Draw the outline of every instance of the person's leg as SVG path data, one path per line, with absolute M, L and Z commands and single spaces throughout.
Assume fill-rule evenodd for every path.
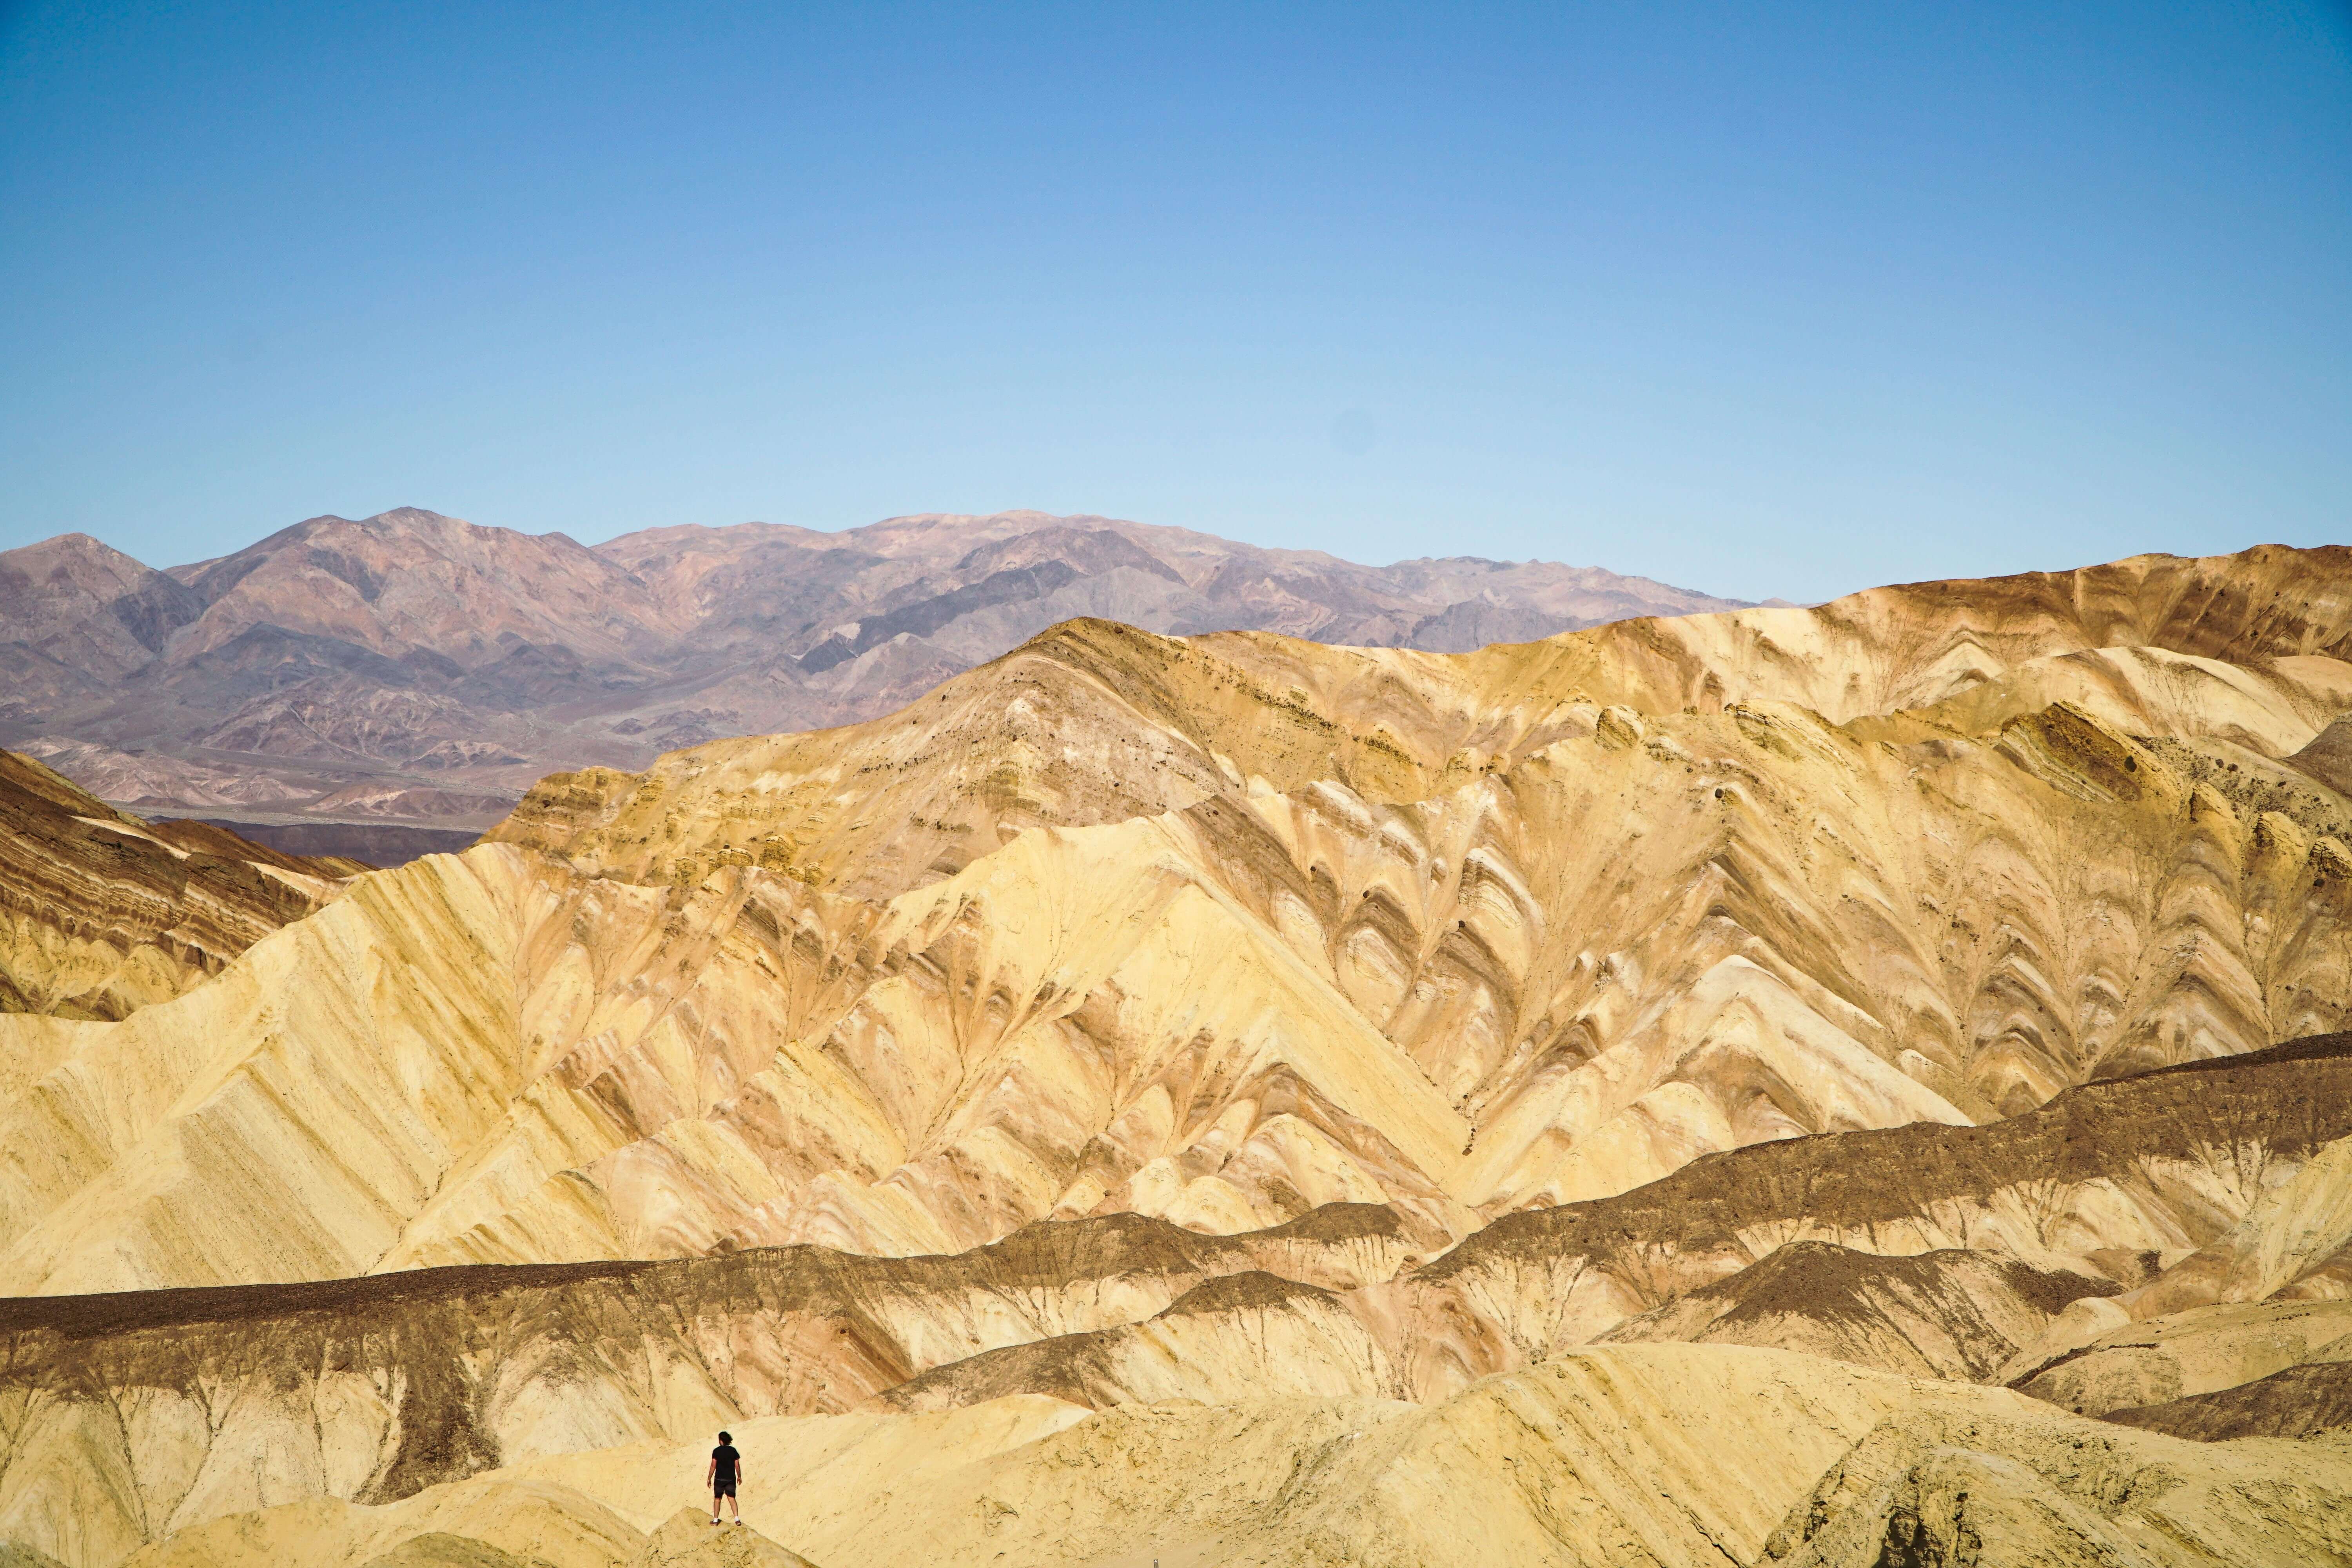
M 720 1500 L 722 1494 L 714 1489 L 711 1510 L 711 1518 L 710 1522 L 714 1525 L 720 1523 Z
M 732 1516 L 736 1523 L 740 1524 L 740 1501 L 735 1492 L 730 1490 L 728 1500 L 732 1512 Z

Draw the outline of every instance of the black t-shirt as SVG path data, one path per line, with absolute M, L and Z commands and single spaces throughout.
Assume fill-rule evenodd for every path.
M 731 1444 L 723 1444 L 713 1450 L 712 1458 L 715 1463 L 714 1482 L 728 1482 L 736 1479 L 740 1455 Z

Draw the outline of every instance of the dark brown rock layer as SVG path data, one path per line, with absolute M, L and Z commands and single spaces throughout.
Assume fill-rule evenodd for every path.
M 2352 1426 L 2352 1363 L 2336 1362 L 2291 1368 L 2236 1387 L 2105 1414 L 2104 1420 L 2200 1440 L 2219 1441 L 2249 1436 L 2302 1437 Z

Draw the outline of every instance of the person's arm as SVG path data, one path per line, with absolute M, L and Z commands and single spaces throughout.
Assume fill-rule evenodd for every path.
M 707 1470 L 705 1490 L 710 1489 L 715 1482 L 716 1469 L 716 1458 L 715 1454 L 707 1464 Z

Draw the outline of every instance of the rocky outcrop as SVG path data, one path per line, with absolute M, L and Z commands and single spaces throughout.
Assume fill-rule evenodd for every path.
M 837 905 L 785 879 L 731 873 L 698 892 L 584 879 L 500 845 L 375 875 L 213 985 L 111 1026 L 9 1024 L 26 1077 L 0 1120 L 26 1157 L 0 1176 L 0 1267 L 33 1291 L 315 1278 L 436 1262 L 672 1255 L 768 1242 L 820 1241 L 896 1254 L 957 1250 L 1043 1218 L 1123 1211 L 1167 1214 L 1217 1232 L 1258 1228 L 1334 1201 L 1392 1201 L 1427 1247 L 1475 1221 L 1439 1184 L 1463 1134 L 1458 1121 L 1397 1050 L 1361 1025 L 1297 1030 L 1328 994 L 1286 945 L 1112 838 L 1089 868 L 1045 841 L 999 865 L 1011 884 L 952 889 L 900 910 Z M 963 897 L 1029 910 L 1046 882 L 1088 892 L 1059 911 L 1068 946 L 1003 944 Z M 1216 963 L 1214 989 L 1158 984 Z M 384 1115 L 381 1108 L 421 1103 L 430 1115 Z
M 1333 1205 L 1286 1227 L 1215 1238 L 1131 1215 L 1033 1226 L 991 1247 L 951 1257 L 882 1259 L 808 1248 L 763 1249 L 688 1260 L 416 1270 L 355 1280 L 0 1300 L 0 1395 L 30 1422 L 14 1429 L 23 1452 L 78 1432 L 101 1469 L 126 1478 L 149 1514 L 182 1508 L 174 1479 L 199 1471 L 225 1476 L 254 1507 L 298 1498 L 321 1475 L 336 1495 L 379 1503 L 529 1457 L 656 1438 L 686 1439 L 709 1424 L 845 1411 L 929 1371 L 1003 1349 L 1247 1299 L 1265 1280 L 1328 1295 L 1389 1278 L 1410 1255 L 1398 1218 L 1384 1208 Z M 150 1427 L 109 1429 L 101 1414 L 129 1399 L 151 1414 Z M 30 1484 L 22 1469 L 0 1465 L 0 1498 Z
M 887 1259 L 793 1247 L 674 1260 L 435 1269 L 300 1285 L 23 1299 L 0 1305 L 0 1408 L 12 1412 L 0 1481 L 0 1534 L 21 1533 L 68 1507 L 112 1541 L 190 1530 L 209 1518 L 326 1496 L 380 1505 L 561 1457 L 692 1441 L 704 1430 L 874 1408 L 924 1421 L 1026 1401 L 1108 1411 L 1186 1401 L 1223 1410 L 1265 1398 L 1448 1401 L 1486 1377 L 1538 1367 L 1598 1341 L 1743 1344 L 1970 1378 L 2065 1314 L 2142 1290 L 2264 1193 L 2290 1190 L 2352 1108 L 2352 1049 L 2342 1037 L 2073 1090 L 2040 1111 L 1988 1128 L 1919 1127 L 1771 1142 L 1708 1159 L 1623 1196 L 1504 1220 L 1433 1260 L 1390 1208 L 1330 1205 L 1275 1230 L 1217 1238 L 1131 1215 L 1044 1225 L 962 1256 Z M 2213 1316 L 2151 1331 L 2198 1377 L 2160 1393 L 2242 1384 L 2273 1366 L 2289 1310 L 2273 1303 L 2267 1325 Z M 2103 1365 L 2132 1352 L 2120 1339 L 2022 1385 L 2048 1411 L 2069 1366 L 2109 1387 Z M 2334 1305 L 2302 1307 L 2299 1361 L 2321 1354 Z M 119 1501 L 75 1491 L 91 1473 L 122 1479 Z
M 235 1135 L 273 1166 L 312 1144 L 402 1150 L 364 1178 L 284 1174 L 292 1192 L 351 1191 L 352 1200 L 193 1248 L 184 1275 L 174 1237 L 249 1212 L 215 1200 L 201 1167 L 121 1163 L 102 1225 L 16 1231 L 10 1256 L 45 1289 L 324 1275 L 420 1263 L 654 1255 L 801 1241 L 902 1254 L 968 1247 L 1041 1218 L 1131 1210 L 1219 1232 L 1262 1227 L 1335 1199 L 1393 1204 L 1433 1243 L 1498 1216 L 1625 1192 L 1702 1155 L 1800 1134 L 1993 1120 L 2098 1076 L 2257 1048 L 2338 1021 L 2349 851 L 2275 811 L 2252 820 L 2148 749 L 2062 704 L 1975 742 L 1900 718 L 1836 726 L 1785 708 L 1639 720 L 1607 711 L 1517 763 L 1423 801 L 1387 805 L 1330 782 L 1220 793 L 1189 807 L 1091 828 L 1036 828 L 885 902 L 825 891 L 823 883 L 898 877 L 923 837 L 878 826 L 927 804 L 921 768 L 870 763 L 881 800 L 836 787 L 852 770 L 650 779 L 600 826 L 576 826 L 563 858 L 499 844 L 405 868 L 254 954 L 208 995 L 101 1035 L 44 1037 L 30 1059 L 182 1063 L 224 1085 L 212 1099 L 110 1123 L 117 1151 L 176 1149 L 195 1129 L 263 1119 Z M 352 1122 L 342 1094 L 244 1096 L 294 1048 L 263 1021 L 299 1013 L 320 1021 L 301 1040 L 304 1082 L 378 1081 L 389 1039 L 416 1033 L 457 1086 L 429 1142 Z M 1166 773 L 1108 752 L 1140 731 L 1063 726 L 1036 789 Z M 14 1225 L 98 1194 L 119 1156 L 83 1151 Z M 370 977 L 394 952 L 413 984 L 389 992 Z M 989 753 L 950 747 L 950 784 Z
M 1811 1568 L 1982 1563 L 2120 1564 L 2156 1561 L 2196 1564 L 2322 1562 L 2352 1545 L 2352 1531 L 2327 1514 L 2338 1456 L 2210 1447 L 2137 1432 L 2085 1431 L 2081 1425 L 2002 1409 L 1964 1412 L 1946 1407 L 1882 1423 L 1829 1469 L 1766 1542 L 1758 1563 Z
M 113 1540 L 192 1530 L 206 1519 L 324 1495 L 379 1505 L 561 1457 L 690 1442 L 705 1430 L 875 1408 L 914 1421 L 1038 1400 L 1058 1408 L 1234 1407 L 1265 1398 L 1449 1401 L 1485 1378 L 1538 1367 L 1597 1341 L 1741 1344 L 1975 1379 L 2053 1321 L 2149 1287 L 2268 1194 L 2290 1190 L 2352 1115 L 2352 1043 L 2339 1037 L 2073 1090 L 2042 1110 L 1988 1128 L 1924 1126 L 1770 1142 L 1711 1158 L 1622 1196 L 1504 1219 L 1433 1259 L 1391 1209 L 1332 1205 L 1280 1228 L 1217 1238 L 1132 1215 L 1036 1226 L 963 1256 L 889 1259 L 789 1247 L 667 1261 L 436 1269 L 300 1285 L 23 1299 L 0 1306 L 0 1408 L 15 1411 L 0 1486 L 0 1534 L 31 1529 L 91 1473 L 123 1478 L 131 1501 L 70 1504 Z M 2247 1382 L 2289 1326 L 2275 1304 L 2268 1325 L 2184 1320 L 2158 1337 L 2205 1378 L 2163 1393 Z M 2130 1353 L 2120 1340 L 2023 1384 L 2033 1408 L 2055 1411 L 2056 1377 Z M 2303 1361 L 2317 1355 L 2333 1305 L 2304 1308 Z
M 2120 1284 L 2064 1270 L 2043 1270 L 1996 1252 L 1947 1248 L 1916 1255 L 1880 1256 L 1823 1242 L 1794 1242 L 1726 1279 L 1704 1285 L 1598 1336 L 1600 1342 L 1675 1342 L 1754 1344 L 1795 1350 L 1914 1375 L 1984 1382 L 2042 1334 L 2052 1318 L 2076 1300 L 2118 1295 Z
M 1383 1209 L 1335 1205 L 1276 1230 L 1220 1239 L 1129 1215 L 1032 1227 L 993 1247 L 955 1257 L 879 1260 L 801 1247 L 677 1261 L 429 1270 L 311 1284 L 0 1301 L 0 1537 L 36 1534 L 65 1510 L 88 1540 L 123 1542 L 180 1531 L 218 1516 L 322 1497 L 379 1506 L 547 1456 L 651 1441 L 676 1443 L 761 1418 L 841 1412 L 929 1369 L 1010 1345 L 1138 1321 L 1227 1281 L 1283 1278 L 1303 1289 L 1345 1290 L 1388 1277 L 1410 1255 L 1397 1217 Z
M 2104 1418 L 2118 1424 L 2208 1442 L 2220 1442 L 2252 1436 L 2302 1438 L 2352 1427 L 2352 1359 L 2341 1358 L 2292 1367 L 2239 1384 L 2146 1405 L 2109 1410 Z
M 950 1410 L 1018 1394 L 1039 1394 L 1096 1409 L 1180 1400 L 1219 1404 L 1278 1395 L 1403 1397 L 1407 1393 L 1377 1329 L 1348 1296 L 1264 1270 L 1219 1277 L 1188 1291 L 1146 1321 L 1051 1337 L 984 1352 L 905 1380 L 878 1394 L 880 1407 L 917 1413 Z
M 1508 1218 L 1392 1280 L 1338 1292 L 1259 1275 L 1213 1281 L 1142 1321 L 996 1350 L 913 1377 L 879 1396 L 892 1409 L 939 1410 L 1023 1392 L 1093 1405 L 1171 1398 L 1230 1399 L 1234 1378 L 1268 1393 L 1431 1399 L 1584 1344 L 1680 1342 L 1784 1348 L 1916 1375 L 1986 1381 L 2015 1375 L 2021 1390 L 2089 1415 L 2181 1392 L 2183 1384 L 2118 1383 L 2117 1367 L 2146 1373 L 2142 1354 L 2122 1331 L 2036 1375 L 2046 1337 L 2077 1321 L 2123 1321 L 2127 1299 L 2195 1263 L 2197 1237 L 2224 1233 L 2340 1147 L 2352 1063 L 2341 1037 L 2186 1073 L 2162 1073 L 2071 1092 L 2033 1115 L 1984 1129 L 1916 1128 L 1769 1143 L 1707 1159 L 1622 1196 Z M 2209 1390 L 2327 1353 L 2303 1342 L 2327 1336 L 2335 1308 L 2270 1305 L 2227 1334 L 2189 1316 L 2145 1331 L 2180 1336 Z M 2315 1124 L 2281 1106 L 2330 1103 Z M 2102 1404 L 2067 1394 L 2091 1385 L 2110 1390 Z
M 2150 1292 L 2198 1263 L 2200 1249 L 2264 1212 L 2298 1175 L 2329 1169 L 2352 1133 L 2352 1037 L 2334 1036 L 2237 1059 L 2168 1069 L 2079 1088 L 2027 1114 L 1977 1128 L 1927 1124 L 1770 1142 L 1696 1161 L 1665 1178 L 1620 1196 L 1507 1215 L 1394 1285 L 1379 1288 L 1392 1317 L 1413 1325 L 1409 1385 L 1425 1394 L 1550 1355 L 1637 1320 L 1636 1336 L 1682 1326 L 1705 1333 L 1706 1297 L 1685 1311 L 1643 1317 L 1705 1287 L 1738 1294 L 1773 1280 L 1778 1249 L 1803 1241 L 1913 1259 L 1911 1273 L 1946 1248 L 1991 1252 L 2034 1273 L 2001 1272 L 2009 1288 L 2043 1314 L 2086 1311 L 2126 1298 L 2095 1281 Z M 1821 1351 L 1848 1331 L 1855 1279 L 1781 1313 L 1775 1343 Z M 1982 1306 L 1934 1305 L 1924 1289 L 1902 1309 L 1934 1321 L 1940 1335 L 1968 1340 Z M 1978 1340 L 1976 1375 L 1988 1375 L 1992 1340 Z M 2332 1269 L 2333 1253 L 2322 1250 L 2305 1268 Z M 2031 1321 L 2001 1308 L 2013 1333 Z M 1900 1273 L 1882 1268 L 1885 1292 Z
M 2126 1302 L 2111 1302 L 2109 1311 L 2084 1319 L 2088 1326 L 2106 1329 L 2088 1343 L 2038 1362 L 2018 1362 L 2011 1368 L 2012 1386 L 2074 1412 L 2100 1415 L 2197 1397 L 2252 1384 L 2282 1371 L 2352 1360 L 2352 1303 L 2338 1300 L 2286 1300 L 2194 1308 L 2142 1321 L 2130 1321 Z
M 806 1559 L 730 1520 L 730 1524 L 716 1529 L 698 1506 L 682 1509 L 651 1534 L 642 1553 L 630 1568 L 815 1568 Z
M 290 855 L 343 859 L 373 869 L 398 866 L 429 854 L 455 854 L 471 847 L 478 836 L 469 832 L 388 824 L 296 821 L 278 823 L 255 823 L 212 818 L 197 819 Z

